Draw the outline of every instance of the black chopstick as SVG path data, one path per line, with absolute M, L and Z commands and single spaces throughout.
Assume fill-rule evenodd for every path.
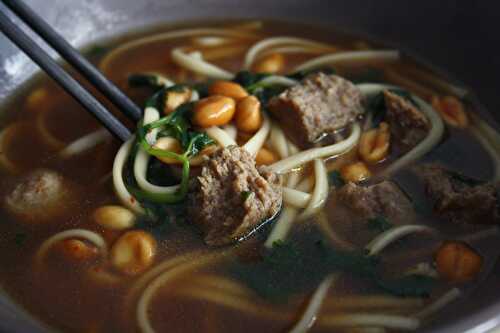
M 15 44 L 36 63 L 56 81 L 84 107 L 94 115 L 110 132 L 123 141 L 127 140 L 131 135 L 130 131 L 116 118 L 98 101 L 74 79 L 68 73 L 25 33 L 4 13 L 0 10 L 0 30 Z
M 44 20 L 39 16 L 28 6 L 22 0 L 1 0 L 8 7 L 49 45 L 55 50 L 70 64 L 76 69 L 119 109 L 123 113 L 136 123 L 141 117 L 141 109 L 133 102 L 117 87 L 112 83 L 95 67 L 88 61 L 59 34 Z

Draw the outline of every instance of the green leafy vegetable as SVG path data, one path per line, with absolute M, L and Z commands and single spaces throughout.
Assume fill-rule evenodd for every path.
M 263 105 L 267 105 L 270 99 L 278 95 L 286 89 L 287 88 L 283 86 L 273 85 L 275 86 L 263 87 L 259 87 L 259 88 L 252 91 L 253 95 L 255 95 Z
M 378 279 L 377 284 L 380 288 L 387 292 L 397 296 L 406 297 L 425 297 L 429 296 L 431 290 L 437 281 L 433 278 L 428 276 L 420 275 L 416 275 L 414 274 L 395 279 L 387 280 Z
M 303 246 L 299 248 L 294 243 L 278 241 L 274 243 L 271 250 L 263 254 L 262 260 L 257 263 L 234 263 L 229 272 L 245 283 L 259 294 L 272 300 L 282 301 L 291 295 L 309 290 L 315 286 L 328 274 L 339 272 L 347 273 L 370 282 L 375 286 L 389 293 L 399 296 L 424 296 L 428 294 L 433 285 L 434 280 L 417 276 L 406 276 L 401 278 L 389 280 L 383 279 L 379 273 L 380 267 L 380 262 L 377 257 L 367 256 L 361 252 L 355 251 L 349 252 L 336 250 L 326 246 L 321 241 Z
M 486 183 L 485 181 L 476 179 L 451 170 L 447 170 L 445 171 L 451 178 L 451 179 L 468 186 L 472 187 L 484 184 Z
M 392 228 L 394 225 L 388 221 L 385 217 L 381 216 L 377 216 L 377 217 L 369 219 L 367 223 L 368 227 L 372 230 L 374 230 L 380 232 L 384 232 Z
M 179 190 L 174 193 L 162 193 L 162 194 L 146 192 L 130 186 L 129 190 L 135 197 L 145 201 L 149 201 L 155 203 L 176 203 L 182 201 L 187 193 L 190 169 L 189 159 L 197 154 L 207 145 L 213 144 L 213 140 L 209 138 L 206 134 L 194 131 L 189 120 L 194 103 L 187 103 L 180 106 L 172 113 L 167 116 L 146 125 L 139 124 L 137 132 L 137 142 L 145 151 L 151 155 L 158 157 L 168 157 L 182 162 L 182 177 Z M 162 128 L 161 134 L 171 136 L 179 140 L 184 150 L 182 154 L 177 153 L 154 148 L 147 142 L 146 137 L 147 133 L 158 128 Z M 147 107 L 155 108 L 161 113 L 163 113 L 164 104 L 166 93 L 174 89 L 182 89 L 178 86 L 167 88 L 163 88 L 152 96 L 146 103 Z
M 110 49 L 106 47 L 101 45 L 93 45 L 87 50 L 86 54 L 88 58 L 94 59 L 99 58 L 105 55 L 109 50 Z
M 233 82 L 237 83 L 244 87 L 244 88 L 248 88 L 249 86 L 253 85 L 270 75 L 270 74 L 257 73 L 253 73 L 249 71 L 241 71 L 236 74 L 234 80 L 233 78 Z
M 243 201 L 246 201 L 250 196 L 253 192 L 251 191 L 243 191 L 241 194 Z
M 384 77 L 384 73 L 381 69 L 375 68 L 367 68 L 363 70 L 354 74 L 347 75 L 346 78 L 347 78 L 351 81 L 356 84 L 367 83 L 380 83 L 384 81 L 383 79 Z
M 346 182 L 345 181 L 342 176 L 338 170 L 334 170 L 328 174 L 328 178 L 330 185 L 336 187 L 334 188 L 339 188 L 345 185 Z
M 16 245 L 20 247 L 23 246 L 26 240 L 27 236 L 27 234 L 23 233 L 16 233 L 14 236 L 14 241 L 16 244 Z
M 331 75 L 336 74 L 336 70 L 334 68 L 330 67 L 320 67 L 322 68 L 318 68 L 312 69 L 299 71 L 286 76 L 292 79 L 299 80 L 299 81 L 312 74 L 321 73 L 328 74 L 326 75 Z

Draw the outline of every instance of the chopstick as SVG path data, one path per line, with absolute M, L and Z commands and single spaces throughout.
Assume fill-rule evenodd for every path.
M 90 82 L 119 109 L 127 116 L 135 122 L 140 119 L 142 113 L 139 107 L 133 102 L 115 85 L 111 82 L 95 67 L 87 60 L 58 33 L 52 27 L 21 0 L 2 0 L 2 2 L 14 12 L 27 25 L 34 31 L 49 45 L 55 50 L 70 64 L 76 69 Z
M 96 99 L 72 77 L 53 59 L 12 21 L 6 14 L 0 11 L 0 30 L 27 55 L 58 83 L 85 108 L 90 112 L 114 135 L 118 138 L 123 141 L 127 140 L 131 135 L 130 131 Z

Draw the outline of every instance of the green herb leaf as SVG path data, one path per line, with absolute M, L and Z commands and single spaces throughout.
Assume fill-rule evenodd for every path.
M 384 280 L 380 279 L 376 281 L 379 287 L 387 292 L 397 296 L 406 297 L 427 297 L 436 283 L 436 279 L 428 276 L 418 275 L 410 275 L 399 278 L 390 280 Z
M 468 186 L 472 187 L 485 184 L 486 183 L 485 181 L 476 179 L 451 170 L 445 170 L 445 171 L 451 178 L 451 179 Z
M 243 191 L 241 194 L 241 196 L 244 202 L 245 201 L 250 197 L 250 196 L 253 192 L 251 191 Z
M 241 71 L 236 74 L 234 80 L 233 78 L 233 82 L 237 83 L 246 88 L 256 83 L 266 77 L 270 75 L 270 74 L 257 73 L 253 73 L 249 71 Z
M 26 240 L 27 236 L 27 234 L 23 233 L 16 233 L 14 236 L 14 242 L 15 242 L 17 246 L 22 247 L 24 244 Z
M 370 282 L 388 293 L 399 296 L 427 296 L 434 284 L 434 280 L 426 277 L 414 276 L 405 276 L 401 278 L 388 280 L 383 279 L 379 273 L 381 263 L 377 257 L 367 256 L 359 251 L 341 251 L 328 247 L 322 241 L 299 247 L 291 242 L 278 241 L 274 243 L 272 249 L 263 254 L 262 261 L 255 263 L 234 263 L 229 269 L 229 273 L 235 276 L 262 296 L 275 301 L 284 301 L 288 296 L 313 289 L 325 276 L 337 272 L 347 273 Z
M 330 185 L 336 187 L 334 188 L 339 188 L 345 185 L 346 182 L 345 181 L 338 170 L 334 170 L 328 174 L 328 178 Z
M 392 228 L 394 225 L 388 221 L 385 217 L 381 216 L 377 216 L 377 217 L 369 219 L 367 223 L 367 225 L 369 229 L 377 231 L 381 233 L 386 231 Z
M 92 45 L 85 53 L 87 57 L 93 59 L 100 58 L 106 54 L 109 50 L 109 48 L 101 45 Z
M 363 70 L 354 74 L 347 75 L 346 78 L 356 84 L 367 83 L 379 83 L 384 82 L 384 73 L 381 69 L 375 68 L 367 68 Z

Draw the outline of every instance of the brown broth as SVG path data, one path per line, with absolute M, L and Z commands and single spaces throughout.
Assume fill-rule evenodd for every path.
M 91 221 L 90 215 L 94 209 L 104 204 L 119 204 L 109 179 L 104 178 L 111 169 L 114 155 L 119 147 L 117 142 L 100 145 L 89 152 L 66 161 L 60 160 L 55 153 L 59 148 L 45 143 L 35 127 L 40 113 L 46 112 L 47 128 L 59 142 L 66 144 L 97 128 L 98 124 L 78 105 L 59 88 L 44 76 L 36 79 L 5 106 L 8 117 L 5 126 L 16 121 L 21 121 L 25 129 L 13 140 L 6 153 L 19 168 L 19 173 L 14 175 L 5 174 L 0 177 L 0 193 L 2 197 L 30 171 L 41 168 L 51 169 L 66 177 L 73 183 L 81 198 L 78 207 L 68 215 L 44 225 L 31 225 L 14 220 L 6 211 L 0 209 L 0 266 L 0 282 L 10 296 L 35 316 L 52 327 L 68 332 L 136 332 L 135 307 L 127 308 L 127 294 L 136 279 L 117 275 L 120 281 L 115 284 L 97 282 L 89 276 L 90 267 L 67 264 L 51 254 L 41 271 L 35 271 L 33 257 L 40 244 L 51 235 L 70 228 L 85 228 L 102 234 L 110 245 L 120 233 L 104 230 Z M 205 301 L 178 296 L 174 291 L 189 286 L 191 278 L 205 272 L 225 272 L 225 267 L 239 260 L 233 256 L 219 264 L 198 270 L 160 291 L 151 304 L 150 319 L 158 331 L 185 332 L 251 331 L 268 332 L 285 331 L 297 318 L 317 284 L 318 277 L 311 277 L 311 282 L 306 284 L 305 291 L 293 296 L 295 306 L 286 302 L 270 303 L 256 296 L 256 304 L 265 303 L 260 313 L 249 314 Z M 182 71 L 168 60 L 169 50 L 181 42 L 159 42 L 139 47 L 123 54 L 104 72 L 142 106 L 149 91 L 128 88 L 126 80 L 130 73 L 153 71 L 188 80 L 205 79 Z M 443 143 L 424 159 L 440 161 L 471 176 L 488 179 L 491 172 L 490 161 L 483 149 L 464 131 L 450 130 Z M 263 36 L 292 35 L 309 37 L 330 42 L 343 49 L 358 49 L 372 43 L 338 33 L 331 34 L 316 28 L 306 32 L 298 26 L 281 23 L 265 22 L 261 32 Z M 197 249 L 207 250 L 198 233 L 189 227 L 173 226 L 170 231 L 159 239 L 159 250 L 154 264 Z M 373 287 L 348 274 L 344 274 L 332 292 L 333 297 L 375 292 Z M 296 228 L 291 237 L 299 244 L 316 241 L 320 234 L 314 225 L 314 219 Z M 368 69 L 383 73 L 389 69 L 404 74 L 422 68 L 408 58 L 394 65 L 369 64 Z M 391 252 L 416 251 L 428 245 L 427 241 L 411 239 L 407 242 L 391 246 Z M 421 222 L 437 225 L 448 238 L 475 230 L 475 228 L 456 229 L 433 220 L 426 220 Z M 238 71 L 242 65 L 243 52 L 235 57 L 213 62 L 232 71 Z M 337 66 L 339 74 L 355 77 L 366 74 L 367 66 Z M 38 89 L 44 89 L 49 94 L 34 108 L 28 104 L 29 96 Z M 241 248 L 240 258 L 256 259 L 244 254 L 258 252 L 252 242 L 260 245 L 260 240 L 249 240 Z M 286 71 L 305 60 L 306 56 L 289 56 Z M 266 306 L 285 313 L 284 320 L 265 314 Z M 405 188 L 419 187 L 403 175 L 396 178 Z M 354 237 L 358 232 L 340 226 L 338 232 L 345 237 Z M 133 35 L 105 45 L 109 49 L 138 36 Z M 339 216 L 333 199 L 326 208 L 334 215 Z M 433 92 L 444 93 L 440 88 L 427 85 Z M 436 295 L 448 286 L 438 285 Z M 353 239 L 361 246 L 367 239 Z M 168 30 L 170 28 L 159 28 L 149 34 Z M 476 161 L 475 165 L 458 156 L 467 156 L 467 160 Z M 91 58 L 98 64 L 101 56 Z M 408 266 L 407 260 L 400 267 Z M 315 326 L 312 331 L 323 329 Z M 395 264 L 393 270 L 400 266 Z

